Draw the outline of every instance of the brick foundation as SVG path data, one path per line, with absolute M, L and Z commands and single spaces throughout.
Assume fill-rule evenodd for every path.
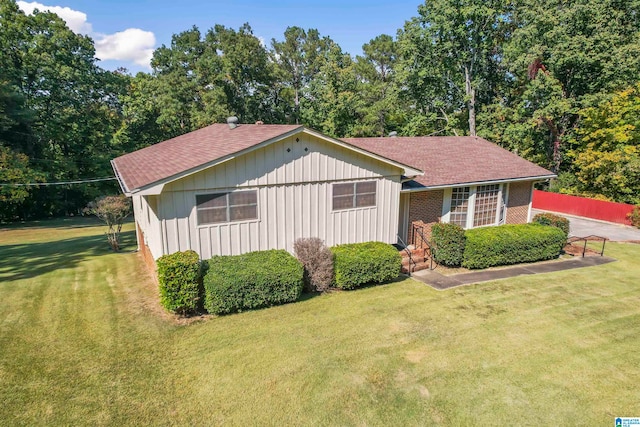
M 157 269 L 155 261 L 151 253 L 149 247 L 145 243 L 144 234 L 138 225 L 136 224 L 138 234 L 139 238 L 139 252 L 141 255 L 149 272 L 151 273 L 157 283 Z

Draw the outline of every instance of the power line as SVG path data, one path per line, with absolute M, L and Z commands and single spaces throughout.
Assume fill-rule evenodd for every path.
M 0 183 L 0 186 L 4 187 L 7 186 L 15 186 L 19 187 L 26 186 L 47 186 L 60 185 L 79 184 L 104 181 L 115 180 L 118 178 L 112 177 L 108 177 L 104 178 L 97 178 L 84 180 L 68 181 L 59 182 L 37 183 Z

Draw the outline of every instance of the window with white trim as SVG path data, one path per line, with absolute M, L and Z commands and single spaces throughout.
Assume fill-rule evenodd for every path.
M 469 228 L 499 224 L 503 209 L 504 200 L 502 199 L 503 191 L 501 184 L 486 184 L 488 185 L 469 186 L 452 188 L 445 199 L 443 214 L 443 222 L 447 222 L 457 224 L 464 228 Z
M 449 222 L 459 225 L 464 228 L 466 227 L 470 192 L 470 187 L 461 187 L 457 188 L 453 188 L 451 198 L 451 206 Z
M 364 181 L 360 182 L 333 184 L 332 207 L 332 211 L 340 210 L 376 206 L 376 181 Z
M 499 205 L 500 185 L 498 184 L 488 185 L 478 186 L 475 194 L 474 213 L 473 226 L 476 227 L 495 224 L 496 222 L 496 213 Z
M 248 191 L 238 191 L 223 193 L 219 193 L 196 195 L 196 201 L 197 219 L 199 225 L 231 222 L 257 219 L 257 190 L 250 190 Z

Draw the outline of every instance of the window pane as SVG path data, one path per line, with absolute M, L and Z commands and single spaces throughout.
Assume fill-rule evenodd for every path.
M 462 227 L 466 227 L 467 216 L 469 196 L 470 192 L 470 187 L 461 187 L 452 189 L 452 195 L 450 215 L 450 222 L 458 225 Z
M 241 191 L 239 192 L 234 192 L 229 194 L 229 202 L 230 206 L 239 205 L 253 205 L 257 204 L 257 191 Z
M 257 219 L 257 205 L 247 205 L 245 206 L 234 206 L 230 207 L 230 221 L 236 221 L 252 219 Z
M 491 225 L 496 223 L 496 217 L 498 206 L 499 184 L 491 184 L 493 185 L 477 186 L 474 210 L 474 227 L 486 225 Z
M 216 223 L 227 222 L 226 212 L 227 212 L 226 206 L 225 208 L 220 208 L 198 209 L 197 212 L 198 220 L 198 224 L 207 224 Z
M 353 208 L 353 197 L 352 195 L 349 195 L 345 196 L 334 196 L 333 199 L 333 210 L 348 209 Z
M 353 195 L 354 189 L 354 185 L 353 183 L 350 183 L 346 184 L 334 184 L 333 187 L 333 195 L 334 197 L 339 196 Z
M 226 193 L 220 193 L 216 194 L 196 195 L 196 203 L 198 208 L 226 207 Z
M 373 194 L 368 194 L 360 195 L 356 196 L 356 207 L 360 207 L 375 206 L 376 202 L 376 197 L 375 193 Z
M 356 185 L 356 192 L 357 194 L 368 193 L 375 193 L 376 191 L 376 182 L 374 181 L 369 181 L 365 182 L 358 182 Z

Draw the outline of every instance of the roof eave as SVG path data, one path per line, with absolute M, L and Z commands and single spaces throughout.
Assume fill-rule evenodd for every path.
M 491 180 L 455 183 L 427 186 L 411 189 L 404 189 L 400 192 L 406 193 L 426 191 L 448 188 L 458 187 L 462 186 L 485 185 L 501 183 L 530 181 L 537 182 L 546 180 L 557 177 L 556 173 L 547 175 L 514 178 L 510 178 Z
M 117 168 L 116 164 L 115 159 L 110 161 L 111 165 L 120 187 L 125 196 L 129 197 L 133 194 L 129 191 L 120 174 Z

